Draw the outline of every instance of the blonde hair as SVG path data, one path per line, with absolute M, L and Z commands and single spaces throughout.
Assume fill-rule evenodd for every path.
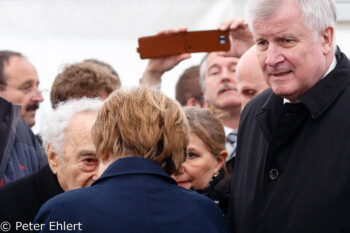
M 177 172 L 186 158 L 188 142 L 188 122 L 181 107 L 178 103 L 159 91 L 143 87 L 129 91 L 123 90 L 117 90 L 110 95 L 98 113 L 97 118 L 92 130 L 93 141 L 96 147 L 97 157 L 106 161 L 106 153 L 108 152 L 115 158 L 126 157 L 130 156 L 130 152 L 135 156 L 147 158 L 158 164 L 163 170 L 169 174 Z

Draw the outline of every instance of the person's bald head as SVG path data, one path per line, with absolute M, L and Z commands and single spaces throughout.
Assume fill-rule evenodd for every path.
M 254 97 L 264 90 L 268 88 L 268 86 L 265 81 L 264 77 L 259 65 L 256 53 L 256 46 L 252 46 L 249 50 L 247 50 L 239 60 L 237 64 L 236 71 L 236 77 L 238 84 L 238 88 L 242 95 L 242 110 L 246 104 Z

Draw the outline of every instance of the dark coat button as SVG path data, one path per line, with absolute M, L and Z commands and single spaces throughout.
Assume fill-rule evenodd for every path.
M 276 180 L 278 177 L 279 173 L 277 169 L 271 169 L 269 175 L 269 176 L 271 180 Z

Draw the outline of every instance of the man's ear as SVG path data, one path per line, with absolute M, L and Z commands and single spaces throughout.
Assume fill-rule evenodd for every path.
M 186 106 L 188 106 L 201 107 L 200 102 L 196 99 L 193 97 L 192 97 L 188 99 L 186 103 Z
M 206 94 L 206 90 L 203 90 L 202 92 L 204 99 L 204 103 L 203 107 L 208 108 L 210 107 L 209 101 L 207 95 Z
M 323 31 L 322 38 L 323 54 L 325 55 L 329 53 L 332 49 L 334 45 L 333 46 L 334 34 L 334 28 L 332 27 L 328 27 Z
M 228 154 L 226 150 L 224 150 L 220 152 L 219 155 L 216 156 L 217 165 L 216 165 L 215 169 L 215 173 L 217 173 L 223 166 L 225 162 L 226 158 L 228 155 Z
M 48 162 L 51 169 L 54 174 L 57 174 L 58 167 L 58 163 L 59 155 L 56 154 L 53 149 L 49 144 L 46 149 L 46 153 L 48 157 Z

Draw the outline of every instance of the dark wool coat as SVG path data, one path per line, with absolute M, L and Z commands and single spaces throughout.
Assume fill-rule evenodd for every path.
M 69 191 L 55 197 L 44 204 L 37 215 L 35 222 L 45 224 L 42 232 L 50 232 L 50 222 L 57 222 L 61 224 L 77 224 L 72 226 L 77 233 L 80 229 L 84 232 L 96 233 L 101 232 L 107 233 L 111 232 L 126 233 L 170 233 L 174 232 L 219 233 L 225 233 L 229 232 L 219 207 L 210 199 L 193 191 L 177 186 L 176 182 L 156 164 L 150 160 L 138 157 L 120 158 L 110 165 L 100 178 L 90 187 Z M 72 232 L 66 229 L 59 232 Z
M 283 104 L 283 99 L 275 94 L 270 90 L 265 91 L 246 106 L 242 114 L 239 128 L 237 153 L 232 191 L 230 198 L 229 222 L 232 232 L 245 233 L 256 233 L 260 232 L 277 233 L 325 233 L 350 232 L 350 85 L 350 64 L 346 56 L 338 49 L 336 53 L 337 65 L 333 70 L 300 98 L 300 103 L 294 104 Z
M 11 230 L 8 232 L 29 232 L 20 227 L 16 229 L 16 221 L 25 224 L 33 223 L 35 217 L 41 206 L 48 200 L 54 196 L 64 192 L 60 186 L 56 175 L 53 174 L 48 164 L 35 173 L 15 181 L 0 188 L 0 222 L 5 221 L 9 222 L 11 225 Z

